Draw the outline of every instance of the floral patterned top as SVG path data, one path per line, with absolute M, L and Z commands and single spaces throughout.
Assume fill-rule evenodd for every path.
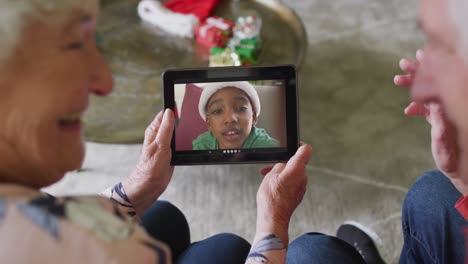
M 151 238 L 138 223 L 133 210 L 117 192 L 119 184 L 103 193 L 107 197 L 91 196 L 81 196 L 56 198 L 36 190 L 13 184 L 0 184 L 0 257 L 3 263 L 153 263 L 171 263 L 171 255 L 167 246 Z

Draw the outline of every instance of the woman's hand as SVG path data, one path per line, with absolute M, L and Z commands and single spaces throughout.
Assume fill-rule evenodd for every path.
M 163 112 L 160 112 L 148 127 L 145 132 L 145 137 L 141 156 L 136 167 L 131 175 L 125 179 L 122 183 L 123 188 L 127 196 L 138 215 L 140 215 L 155 202 L 167 187 L 172 177 L 173 172 L 173 168 L 170 164 L 171 158 L 171 142 L 174 129 L 174 114 L 171 109 L 167 109 Z
M 312 155 L 312 148 L 308 145 L 303 145 L 298 150 L 294 156 L 285 164 L 281 163 L 262 169 L 261 173 L 265 175 L 257 193 L 257 233 L 255 241 L 266 234 L 274 234 L 278 237 L 287 245 L 288 241 L 288 230 L 289 222 L 294 211 L 301 202 L 306 191 L 307 183 L 306 166 Z

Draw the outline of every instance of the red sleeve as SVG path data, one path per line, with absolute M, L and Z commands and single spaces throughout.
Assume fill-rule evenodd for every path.
M 455 206 L 455 207 L 464 218 L 468 221 L 468 195 L 459 199 Z
M 466 229 L 465 230 L 465 241 L 468 241 L 468 228 Z M 464 243 L 467 245 L 465 245 L 466 249 L 465 253 L 468 252 L 468 243 Z M 468 257 L 465 257 L 465 264 L 468 264 Z
M 468 221 L 468 195 L 459 199 L 455 206 L 455 207 L 464 218 Z M 465 230 L 465 236 L 467 242 L 468 240 L 468 228 L 466 229 Z M 468 264 L 468 258 L 465 259 L 465 264 Z M 468 252 L 468 243 L 466 246 L 466 252 Z

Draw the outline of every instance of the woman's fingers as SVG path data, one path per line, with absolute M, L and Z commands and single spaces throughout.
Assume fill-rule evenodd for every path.
M 155 142 L 157 143 L 159 149 L 164 149 L 162 150 L 170 151 L 172 137 L 173 135 L 175 123 L 174 125 L 174 114 L 172 110 L 171 109 L 167 109 L 164 111 L 164 115 L 158 132 L 156 136 Z
M 148 146 L 151 142 L 153 142 L 156 137 L 158 131 L 161 124 L 163 115 L 163 111 L 160 111 L 156 116 L 149 126 L 147 128 L 145 131 L 144 144 L 144 146 Z
M 302 172 L 306 167 L 311 157 L 312 157 L 313 151 L 312 147 L 309 145 L 302 145 L 298 150 L 294 156 L 290 159 L 282 171 L 283 178 L 284 177 L 293 177 L 297 174 Z
M 271 164 L 266 166 L 262 168 L 261 167 L 260 173 L 264 176 L 272 171 L 275 173 L 277 173 L 281 172 L 286 165 L 283 163 L 279 163 L 282 165 L 275 164 Z M 301 147 L 307 144 L 303 141 L 300 141 L 300 147 Z M 277 165 L 279 166 L 276 166 Z M 274 169 L 276 170 L 273 170 Z

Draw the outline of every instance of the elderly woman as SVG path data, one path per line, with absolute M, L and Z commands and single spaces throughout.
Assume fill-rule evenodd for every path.
M 69 0 L 51 0 L 47 1 L 25 0 L 0 0 L 0 93 L 0 112 L 2 119 L 0 135 L 0 257 L 4 263 L 68 263 L 72 262 L 81 263 L 168 263 L 176 257 L 184 263 L 184 258 L 204 262 L 204 256 L 219 262 L 224 262 L 224 258 L 240 261 L 244 261 L 250 247 L 246 241 L 236 236 L 227 234 L 215 236 L 199 243 L 196 247 L 190 246 L 189 229 L 183 214 L 167 202 L 154 203 L 170 181 L 173 169 L 170 165 L 170 143 L 174 122 L 173 112 L 169 111 L 159 114 L 147 130 L 141 159 L 133 174 L 102 194 L 108 198 L 90 197 L 73 197 L 55 198 L 41 193 L 39 189 L 59 181 L 66 172 L 80 168 L 84 157 L 84 148 L 81 118 L 88 105 L 90 93 L 103 97 L 112 91 L 113 82 L 109 69 L 95 46 L 94 38 L 98 7 L 98 0 L 73 1 Z M 229 251 L 217 259 L 220 252 L 216 246 L 224 247 Z M 147 231 L 139 227 L 140 218 Z
M 270 137 L 264 129 L 256 127 L 257 120 L 260 114 L 261 106 L 259 97 L 255 87 L 245 80 L 240 82 L 212 83 L 205 86 L 200 97 L 199 104 L 199 113 L 206 123 L 208 131 L 202 134 L 195 139 L 192 144 L 194 150 L 219 149 L 262 148 L 279 147 L 279 142 L 275 139 Z
M 101 197 L 66 197 L 58 198 L 39 192 L 41 188 L 57 182 L 68 172 L 80 168 L 84 155 L 81 118 L 88 105 L 89 95 L 105 96 L 112 91 L 113 83 L 109 69 L 95 46 L 94 37 L 98 8 L 97 0 L 0 0 L 0 114 L 2 118 L 0 133 L 0 257 L 3 263 L 172 263 L 242 263 L 246 261 L 253 263 L 268 261 L 284 263 L 288 244 L 288 228 L 292 213 L 301 201 L 305 191 L 307 179 L 305 167 L 312 154 L 310 146 L 302 145 L 288 163 L 264 168 L 261 173 L 265 176 L 257 194 L 257 222 L 253 248 L 242 238 L 229 234 L 217 235 L 191 245 L 188 225 L 182 213 L 169 202 L 156 201 L 166 188 L 172 176 L 170 144 L 174 127 L 174 114 L 169 110 L 159 113 L 146 131 L 142 154 L 134 172 L 126 179 L 105 191 Z M 322 235 L 304 235 L 289 245 L 288 259 L 307 262 L 316 257 L 302 250 L 309 245 L 327 245 L 332 242 L 345 248 L 350 246 Z

